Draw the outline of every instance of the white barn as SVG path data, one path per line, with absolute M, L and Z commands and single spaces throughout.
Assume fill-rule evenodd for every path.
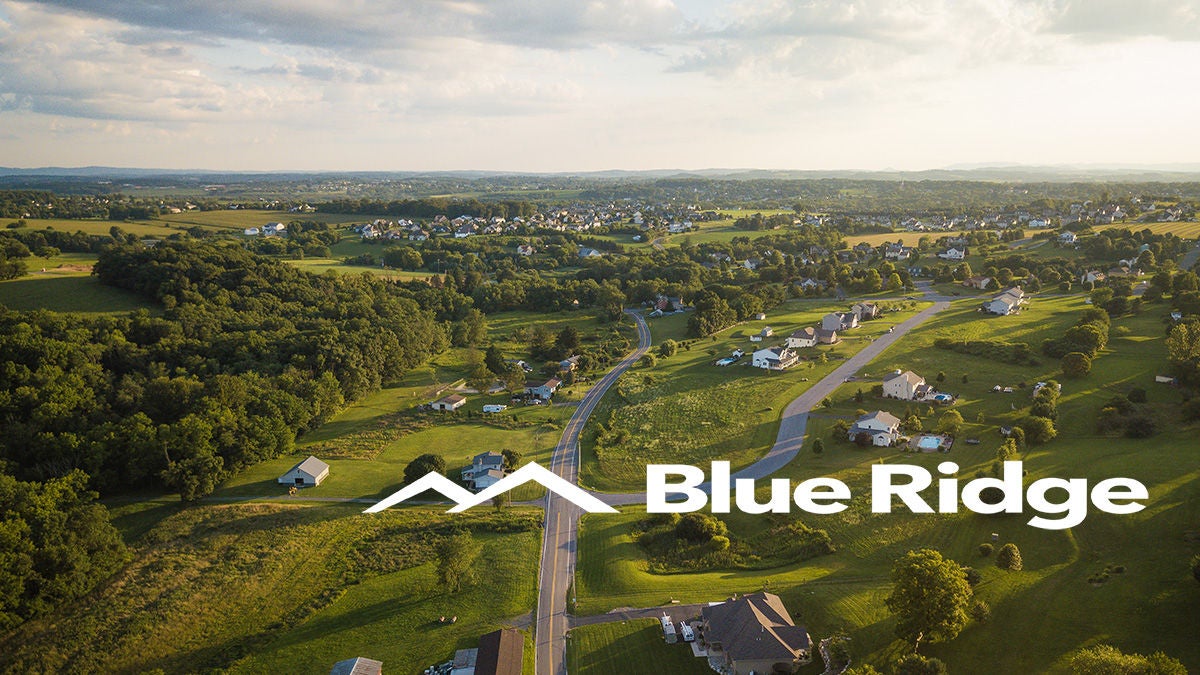
M 290 470 L 277 479 L 277 483 L 302 487 L 317 486 L 329 475 L 330 469 L 329 465 L 313 456 L 309 457 L 293 466 Z

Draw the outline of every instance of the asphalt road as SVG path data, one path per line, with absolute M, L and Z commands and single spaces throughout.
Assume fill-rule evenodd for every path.
M 544 533 L 539 574 L 539 593 L 535 623 L 535 672 L 539 675 L 566 675 L 566 632 L 569 626 L 566 609 L 576 561 L 578 523 L 581 512 L 575 505 L 547 490 Z M 639 338 L 639 346 L 593 386 L 583 398 L 569 420 L 551 459 L 550 470 L 572 483 L 577 483 L 579 437 L 590 415 L 610 386 L 650 348 L 650 331 L 643 318 L 633 311 L 627 311 L 636 322 Z

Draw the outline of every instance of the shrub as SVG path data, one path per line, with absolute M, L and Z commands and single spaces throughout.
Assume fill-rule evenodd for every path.
M 1147 402 L 1147 393 L 1145 389 L 1141 388 L 1132 388 L 1126 397 L 1133 403 L 1137 403 L 1139 404 Z
M 972 617 L 979 622 L 985 622 L 989 620 L 991 616 L 991 609 L 989 604 L 981 600 L 977 600 L 971 607 L 969 611 Z
M 972 567 L 969 567 L 964 569 L 968 585 L 973 587 L 982 581 L 982 574 L 976 569 Z
M 1004 545 L 1000 550 L 996 557 L 996 563 L 999 568 L 1012 571 L 1020 571 L 1023 567 L 1023 561 L 1019 549 L 1015 544 L 1010 542 Z
M 985 542 L 979 545 L 978 549 L 981 557 L 989 557 L 994 551 L 994 546 L 990 543 Z
M 1157 433 L 1157 426 L 1153 417 L 1145 414 L 1137 414 L 1127 419 L 1125 431 L 1125 437 L 1137 439 L 1150 437 Z
M 1030 416 L 1025 419 L 1023 426 L 1028 442 L 1035 444 L 1042 444 L 1048 442 L 1056 437 L 1057 433 L 1053 420 L 1044 417 Z
M 683 515 L 675 528 L 676 537 L 695 542 L 706 542 L 717 536 L 725 535 L 727 531 L 726 524 L 711 514 L 695 512 Z
M 1086 376 L 1090 371 L 1092 367 L 1092 359 L 1087 355 L 1081 352 L 1071 352 L 1063 356 L 1060 364 L 1063 373 L 1066 377 L 1079 378 Z

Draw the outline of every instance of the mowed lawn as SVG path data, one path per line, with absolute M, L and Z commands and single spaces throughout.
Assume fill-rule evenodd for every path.
M 574 628 L 569 635 L 567 657 L 568 671 L 573 675 L 660 675 L 664 673 L 675 675 L 702 675 L 713 672 L 708 666 L 706 658 L 693 656 L 690 646 L 683 642 L 669 645 L 665 643 L 660 623 L 652 618 L 627 621 Z
M 413 675 L 451 658 L 456 649 L 475 647 L 481 634 L 510 624 L 534 606 L 540 530 L 526 527 L 502 534 L 503 518 L 490 513 L 448 516 L 439 510 L 405 509 L 367 516 L 348 505 L 299 506 L 272 504 L 193 506 L 167 517 L 136 540 L 132 562 L 81 602 L 69 604 L 8 634 L 0 646 L 0 670 L 7 672 L 137 672 L 328 673 L 334 662 L 359 655 L 381 660 L 390 673 Z M 456 525 L 476 528 L 475 538 L 481 546 L 478 581 L 455 593 L 447 592 L 436 580 L 432 543 Z M 458 618 L 454 624 L 438 623 L 441 616 Z M 499 525 L 479 525 L 486 518 Z
M 786 371 L 776 372 L 750 367 L 751 353 L 758 348 L 780 344 L 796 329 L 819 324 L 824 313 L 848 308 L 848 304 L 825 300 L 791 300 L 771 311 L 765 321 L 748 321 L 711 337 L 688 341 L 675 356 L 661 358 L 653 368 L 636 367 L 621 377 L 590 419 L 581 444 L 581 483 L 596 489 L 616 491 L 643 487 L 647 463 L 703 463 L 715 459 L 727 459 L 737 468 L 754 462 L 774 443 L 781 412 L 790 401 L 894 325 L 912 316 L 924 303 L 904 303 L 906 310 L 889 313 L 845 334 L 840 344 L 798 350 L 806 360 Z M 681 340 L 686 326 L 686 314 L 649 320 L 656 349 L 666 338 Z M 724 367 L 713 365 L 717 359 L 730 355 L 735 348 L 747 353 L 738 363 Z M 602 428 L 623 434 L 623 439 L 597 442 Z M 775 336 L 758 343 L 748 339 L 770 325 Z
M 1200 446 L 1196 442 L 1197 425 L 1177 419 L 1178 393 L 1152 379 L 1166 368 L 1161 305 L 1150 305 L 1142 315 L 1115 319 L 1110 345 L 1097 359 L 1092 374 L 1080 380 L 1062 380 L 1056 359 L 1039 356 L 1037 366 L 1016 366 L 932 348 L 932 340 L 940 335 L 1026 341 L 1036 346 L 1073 324 L 1085 306 L 1079 297 L 1035 298 L 1027 310 L 1013 317 L 984 317 L 965 301 L 942 313 L 883 354 L 862 373 L 872 379 L 896 368 L 912 369 L 933 382 L 939 370 L 947 373 L 943 388 L 960 396 L 956 407 L 969 422 L 950 454 L 911 454 L 888 448 L 861 448 L 830 438 L 829 428 L 837 416 L 854 417 L 856 408 L 905 412 L 906 403 L 871 399 L 869 392 L 878 379 L 848 383 L 835 394 L 836 406 L 811 419 L 806 450 L 780 474 L 794 481 L 827 475 L 847 482 L 854 496 L 845 512 L 828 517 L 794 513 L 808 525 L 829 530 L 838 552 L 802 563 L 763 571 L 659 575 L 648 573 L 644 553 L 628 534 L 638 512 L 616 517 L 588 516 L 582 523 L 577 584 L 581 615 L 619 607 L 719 600 L 733 593 L 767 588 L 782 595 L 795 619 L 807 625 L 815 640 L 845 628 L 853 639 L 853 654 L 881 667 L 903 649 L 894 639 L 894 620 L 885 607 L 891 563 L 908 550 L 929 546 L 983 574 L 974 594 L 993 608 L 988 623 L 972 622 L 954 642 L 922 646 L 922 652 L 944 659 L 953 673 L 1070 672 L 1065 661 L 1073 650 L 1104 642 L 1135 653 L 1162 651 L 1183 661 L 1191 670 L 1200 670 L 1200 646 L 1193 629 L 1200 624 L 1200 605 L 1187 563 L 1200 549 Z M 956 461 L 960 484 L 988 469 L 1000 441 L 997 426 L 1018 421 L 1029 404 L 1030 384 L 1053 377 L 1063 382 L 1057 439 L 1021 454 L 1030 481 L 1044 477 L 1099 479 L 1127 476 L 1145 483 L 1151 492 L 1145 511 L 1131 515 L 1107 515 L 1092 508 L 1083 523 L 1066 531 L 1040 530 L 1025 524 L 1033 514 L 990 516 L 963 513 L 916 515 L 899 506 L 894 513 L 874 514 L 870 509 L 871 467 L 879 463 L 916 464 L 936 474 L 938 462 Z M 1146 388 L 1162 433 L 1140 441 L 1095 433 L 1096 412 L 1110 397 L 1136 387 Z M 976 551 L 979 544 L 991 541 L 994 532 L 997 546 L 1013 541 L 1023 553 L 1023 571 L 1002 571 Z M 750 516 L 725 516 L 734 539 L 754 531 Z M 943 410 L 913 406 L 929 428 Z M 816 436 L 825 439 L 826 451 L 819 456 L 807 451 Z M 1013 394 L 991 393 L 994 384 L 1019 386 Z M 869 394 L 861 404 L 850 400 L 859 387 Z M 1088 583 L 1107 568 L 1111 570 L 1104 584 Z M 980 445 L 964 444 L 967 437 L 980 438 Z M 929 490 L 926 500 L 936 505 L 936 492 Z
M 14 310 L 28 311 L 42 309 L 55 311 L 93 314 L 124 313 L 141 309 L 158 310 L 156 305 L 131 292 L 105 285 L 88 273 L 94 257 L 81 256 L 77 259 L 58 257 L 51 259 L 32 258 L 26 261 L 30 273 L 17 279 L 0 282 L 0 304 Z

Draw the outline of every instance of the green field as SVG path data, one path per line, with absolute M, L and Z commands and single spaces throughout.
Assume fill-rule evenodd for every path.
M 889 314 L 846 333 L 840 344 L 799 350 L 807 360 L 782 373 L 749 367 L 749 353 L 760 346 L 779 344 L 795 329 L 820 323 L 822 315 L 849 305 L 830 301 L 792 300 L 773 310 L 765 321 L 748 321 L 711 337 L 687 342 L 674 357 L 661 358 L 653 369 L 636 368 L 624 374 L 590 419 L 582 442 L 580 482 L 596 489 L 615 491 L 633 489 L 645 483 L 644 465 L 651 463 L 702 463 L 718 458 L 730 460 L 738 468 L 758 459 L 775 440 L 780 414 L 786 404 L 836 367 L 842 359 L 859 351 L 891 326 L 913 315 L 921 303 L 907 303 L 910 309 Z M 656 346 L 669 337 L 679 340 L 686 325 L 685 314 L 649 320 Z M 737 347 L 748 353 L 735 365 L 724 367 L 713 366 L 714 360 L 728 355 Z M 596 443 L 600 424 L 626 436 L 619 442 Z M 777 335 L 757 344 L 748 340 L 765 326 L 772 326 Z
M 22 625 L 0 642 L 0 668 L 7 672 L 143 672 L 159 669 L 166 673 L 220 672 L 245 673 L 280 672 L 326 674 L 335 661 L 362 655 L 383 661 L 389 673 L 415 674 L 452 656 L 455 649 L 477 646 L 478 637 L 530 611 L 534 604 L 540 531 L 535 527 L 498 535 L 484 521 L 502 522 L 489 513 L 453 517 L 437 511 L 410 509 L 361 516 L 358 507 L 336 505 L 315 507 L 257 504 L 191 507 L 168 516 L 136 540 L 133 562 L 84 600 Z M 436 581 L 430 542 L 456 524 L 478 528 L 476 538 L 482 545 L 478 581 L 457 593 L 445 592 Z M 439 624 L 440 616 L 458 616 L 455 624 Z
M 105 285 L 90 275 L 90 267 L 95 257 L 84 254 L 64 254 L 51 259 L 33 258 L 26 261 L 30 272 L 22 278 L 0 282 L 0 304 L 12 309 L 25 311 L 41 309 L 56 311 L 95 314 L 124 313 L 141 309 L 157 309 L 154 304 L 130 292 Z
M 694 657 L 689 646 L 682 642 L 671 645 L 665 644 L 660 623 L 654 619 L 638 619 L 576 628 L 569 633 L 567 657 L 568 671 L 573 675 L 658 675 L 664 673 L 675 675 L 702 675 L 712 672 L 707 663 L 707 659 Z
M 1097 358 L 1093 372 L 1083 380 L 1063 380 L 1058 439 L 1021 453 L 1030 480 L 1046 477 L 1101 479 L 1118 476 L 1135 478 L 1150 487 L 1148 508 L 1131 516 L 1106 515 L 1093 510 L 1083 524 L 1066 531 L 1039 530 L 1025 525 L 1029 515 L 984 516 L 970 513 L 914 515 L 902 508 L 890 514 L 870 513 L 869 468 L 878 462 L 916 464 L 931 470 L 947 458 L 957 463 L 962 481 L 988 468 L 1000 439 L 996 428 L 1021 418 L 1033 382 L 1059 376 L 1057 360 L 1041 357 L 1037 366 L 1015 366 L 932 348 L 933 338 L 945 335 L 1039 342 L 1073 324 L 1084 306 L 1080 298 L 1037 298 L 1017 317 L 985 317 L 966 305 L 941 313 L 886 352 L 861 373 L 869 380 L 844 384 L 835 395 L 836 406 L 810 421 L 809 438 L 825 437 L 827 449 L 820 457 L 805 451 L 780 474 L 795 481 L 815 476 L 831 476 L 847 482 L 855 496 L 847 510 L 834 516 L 797 515 L 808 525 L 829 530 L 838 553 L 770 570 L 659 575 L 648 572 L 645 554 L 629 535 L 637 510 L 618 517 L 589 516 L 582 522 L 577 585 L 581 615 L 621 607 L 718 600 L 731 594 L 767 588 L 781 595 L 797 622 L 807 624 L 815 640 L 846 628 L 858 658 L 882 667 L 903 650 L 892 634 L 894 623 L 883 603 L 890 589 L 888 575 L 892 561 L 909 549 L 930 546 L 983 574 L 975 593 L 994 610 L 990 622 L 971 624 L 951 643 L 924 645 L 921 652 L 943 659 L 954 673 L 1070 672 L 1065 661 L 1073 650 L 1104 642 L 1128 652 L 1164 652 L 1200 670 L 1200 644 L 1193 638 L 1200 616 L 1196 585 L 1187 568 L 1189 558 L 1200 551 L 1200 450 L 1194 441 L 1198 425 L 1178 422 L 1174 406 L 1179 394 L 1152 379 L 1166 367 L 1160 304 L 1142 315 L 1116 319 L 1109 347 Z M 854 416 L 856 408 L 904 411 L 907 404 L 870 398 L 871 384 L 892 368 L 912 369 L 932 381 L 940 370 L 947 374 L 943 388 L 960 396 L 957 407 L 969 423 L 950 454 L 915 455 L 888 448 L 862 448 L 829 439 L 829 427 L 836 416 Z M 1145 387 L 1161 433 L 1147 440 L 1097 435 L 1093 421 L 1102 402 L 1135 386 Z M 975 549 L 993 535 L 1021 547 L 1024 571 L 1003 572 Z M 756 526 L 747 516 L 727 516 L 732 537 L 749 536 Z M 1092 576 L 1117 566 L 1125 568 L 1100 584 L 1089 583 Z M 941 411 L 917 405 L 928 428 Z M 992 394 L 994 384 L 1017 386 L 1015 394 Z M 860 387 L 869 395 L 862 404 L 849 400 Z M 981 438 L 979 446 L 962 443 L 968 436 Z

